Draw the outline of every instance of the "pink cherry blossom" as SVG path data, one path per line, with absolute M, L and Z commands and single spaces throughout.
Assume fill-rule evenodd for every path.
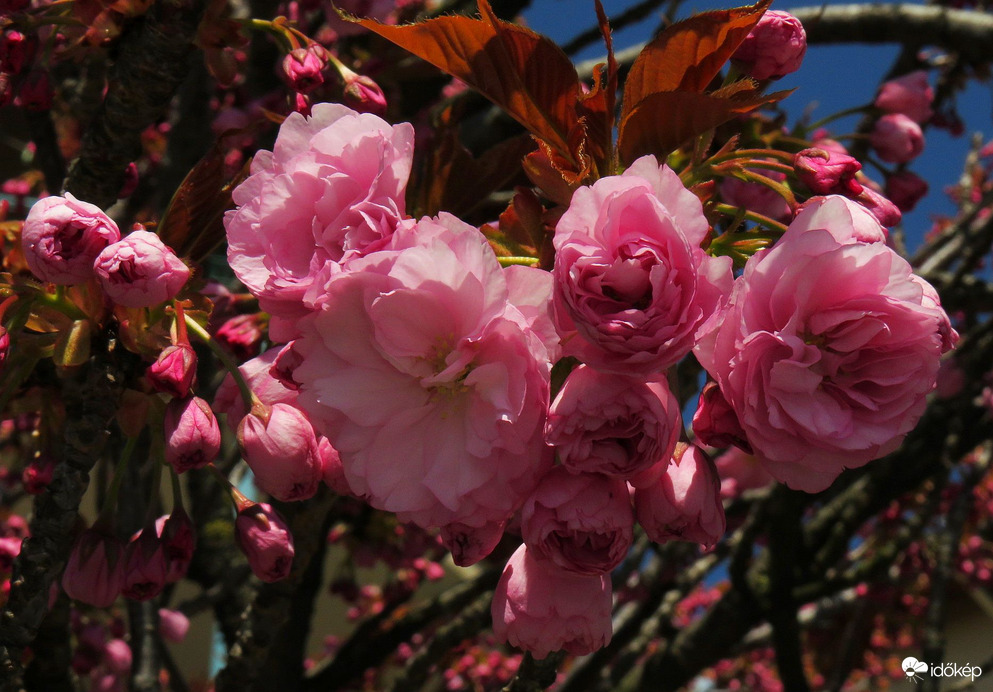
M 274 341 L 288 341 L 295 335 L 294 320 L 306 312 L 305 295 L 310 288 L 320 293 L 324 275 L 338 271 L 338 264 L 378 248 L 391 235 L 404 213 L 404 193 L 412 162 L 413 128 L 408 124 L 392 126 L 372 114 L 359 114 L 343 105 L 315 104 L 310 118 L 293 113 L 282 123 L 273 152 L 259 151 L 252 163 L 251 176 L 232 193 L 237 208 L 225 214 L 229 262 L 236 275 L 260 301 L 260 306 L 274 317 L 269 329 Z
M 886 162 L 893 163 L 906 163 L 914 159 L 922 152 L 925 144 L 923 132 L 918 124 L 908 117 L 900 113 L 886 114 L 878 119 L 869 137 L 869 141 L 879 158 Z
M 773 10 L 767 10 L 733 55 L 732 59 L 741 65 L 745 73 L 757 80 L 776 79 L 798 70 L 806 53 L 807 44 L 805 31 L 799 20 L 788 12 Z
M 669 389 L 665 376 L 654 376 L 647 379 L 604 374 L 585 366 L 579 366 L 570 373 L 551 408 L 546 426 L 546 443 L 555 446 L 561 463 L 572 472 L 599 473 L 626 480 L 646 469 L 661 459 L 670 457 L 675 447 L 681 428 L 679 404 Z
M 492 522 L 479 527 L 470 526 L 460 523 L 453 523 L 441 528 L 440 535 L 444 544 L 451 552 L 454 563 L 461 567 L 467 567 L 475 564 L 490 554 L 504 535 L 505 522 Z
M 934 92 L 928 82 L 928 76 L 926 71 L 918 70 L 886 82 L 881 86 L 874 102 L 876 107 L 888 113 L 900 113 L 919 123 L 923 123 L 929 120 L 933 113 L 931 106 L 934 99 Z
M 139 229 L 121 240 L 106 247 L 97 257 L 94 263 L 94 270 L 106 294 L 115 303 L 128 307 L 149 307 L 172 299 L 184 286 L 190 275 L 190 269 L 153 233 Z
M 403 222 L 385 249 L 354 260 L 349 271 L 332 277 L 319 304 L 320 309 L 301 323 L 302 336 L 293 347 L 303 359 L 292 375 L 301 385 L 298 402 L 338 451 L 349 487 L 377 508 L 398 513 L 401 519 L 427 527 L 463 523 L 476 527 L 505 520 L 523 501 L 551 460 L 541 439 L 549 392 L 549 358 L 540 336 L 532 330 L 528 317 L 510 303 L 506 276 L 480 232 L 445 213 L 437 219 Z M 543 296 L 531 296 L 528 310 L 549 299 L 545 283 Z
M 280 354 L 280 348 L 271 348 L 264 353 L 241 364 L 238 369 L 255 396 L 262 403 L 268 405 L 283 403 L 293 405 L 297 398 L 297 392 L 286 387 L 281 380 L 274 377 L 271 369 Z M 240 421 L 248 412 L 239 389 L 229 373 L 222 381 L 214 397 L 213 410 L 219 414 L 226 414 L 228 425 L 234 431 Z
M 679 361 L 692 347 L 697 328 L 712 313 L 731 287 L 731 261 L 728 257 L 711 258 L 699 247 L 710 230 L 698 198 L 686 189 L 672 170 L 648 156 L 638 159 L 622 175 L 602 178 L 592 186 L 578 188 L 555 230 L 554 307 L 558 328 L 567 352 L 599 370 L 629 374 L 657 372 Z
M 293 537 L 283 518 L 267 503 L 257 503 L 240 510 L 235 523 L 235 539 L 248 560 L 253 572 L 260 580 L 270 583 L 285 579 L 291 571 L 295 552 Z
M 109 607 L 116 600 L 124 585 L 125 549 L 121 541 L 104 530 L 96 527 L 83 531 L 76 540 L 62 577 L 62 585 L 67 595 L 74 599 L 84 602 L 99 608 Z
M 715 460 L 715 464 L 720 480 L 720 494 L 723 499 L 738 498 L 744 491 L 766 487 L 774 481 L 773 477 L 765 470 L 758 459 L 737 447 L 731 447 Z
M 792 234 L 818 229 L 828 231 L 840 244 L 854 241 L 870 243 L 886 241 L 887 233 L 874 216 L 862 206 L 842 196 L 831 195 L 812 198 L 802 205 L 790 227 Z
M 188 343 L 181 343 L 166 347 L 160 354 L 156 361 L 147 369 L 146 376 L 153 388 L 157 391 L 181 398 L 186 397 L 195 382 L 197 361 L 196 353 Z
M 323 477 L 323 466 L 317 439 L 310 422 L 305 414 L 293 406 L 281 402 L 269 407 L 263 407 L 245 416 L 238 428 L 238 441 L 243 457 L 251 469 L 260 488 L 280 500 L 286 502 L 306 499 L 314 495 Z
M 882 242 L 860 242 L 852 209 L 827 199 L 818 210 L 799 218 L 772 249 L 759 252 L 747 264 L 727 303 L 703 328 L 694 353 L 719 386 L 723 396 L 733 410 L 752 450 L 774 478 L 812 493 L 826 488 L 843 469 L 860 466 L 895 449 L 923 413 L 926 395 L 933 387 L 941 353 L 953 343 L 952 331 L 931 287 L 912 274 L 911 266 Z
M 612 635 L 611 610 L 611 589 L 609 575 L 579 575 L 560 569 L 552 562 L 538 559 L 523 544 L 510 558 L 498 584 L 491 607 L 494 633 L 498 639 L 532 653 L 535 658 L 542 659 L 553 651 L 564 650 L 574 655 L 588 654 L 608 644 Z
M 212 462 L 220 452 L 221 442 L 220 430 L 215 416 L 207 402 L 198 397 L 189 397 L 185 399 L 173 399 L 166 408 L 164 421 L 165 433 L 165 459 L 175 469 L 176 473 L 182 473 L 193 468 L 201 468 Z

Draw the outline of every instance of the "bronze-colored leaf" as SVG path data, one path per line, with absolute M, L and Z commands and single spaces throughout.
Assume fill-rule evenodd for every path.
M 621 124 L 645 98 L 659 92 L 703 92 L 761 17 L 772 1 L 761 0 L 754 5 L 699 14 L 670 26 L 645 47 L 635 61 L 626 79 Z
M 90 346 L 92 335 L 90 322 L 86 320 L 74 320 L 68 329 L 63 330 L 59 335 L 54 348 L 53 359 L 57 366 L 78 366 L 87 362 L 90 355 Z
M 621 162 L 628 165 L 642 155 L 653 154 L 662 161 L 676 148 L 695 137 L 729 120 L 739 114 L 746 113 L 768 103 L 773 103 L 783 98 L 793 91 L 783 91 L 763 95 L 746 84 L 707 94 L 679 91 L 655 93 L 645 99 L 622 121 L 618 147 Z

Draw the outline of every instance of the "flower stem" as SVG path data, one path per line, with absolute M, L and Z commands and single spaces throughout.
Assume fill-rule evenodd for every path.
M 239 389 L 247 410 L 251 410 L 258 401 L 245 380 L 233 358 L 207 331 L 188 315 L 184 313 L 183 318 L 188 330 L 205 342 L 218 358 L 234 379 Z

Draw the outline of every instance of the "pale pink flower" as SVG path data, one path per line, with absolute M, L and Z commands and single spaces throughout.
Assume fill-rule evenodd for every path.
M 399 513 L 401 519 L 427 527 L 463 523 L 476 527 L 506 519 L 523 501 L 549 463 L 541 436 L 548 402 L 550 364 L 547 351 L 525 315 L 510 302 L 506 276 L 481 233 L 452 216 L 444 214 L 437 219 L 404 222 L 383 250 L 352 261 L 351 271 L 336 275 L 328 284 L 317 311 L 301 323 L 302 336 L 293 347 L 303 359 L 292 375 L 301 385 L 297 402 L 338 450 L 349 487 L 377 508 Z M 532 297 L 529 307 L 548 300 L 546 285 L 544 298 Z
M 899 113 L 883 115 L 876 122 L 873 130 L 869 135 L 869 141 L 879 158 L 886 162 L 893 163 L 906 163 L 917 157 L 923 150 L 925 142 L 923 133 L 919 125 L 907 116 Z
M 494 633 L 498 639 L 529 652 L 541 660 L 554 651 L 563 650 L 574 655 L 588 654 L 608 644 L 612 635 L 611 608 L 611 588 L 609 575 L 578 575 L 561 569 L 551 562 L 536 557 L 522 544 L 508 561 L 494 594 L 491 609 Z
M 850 207 L 824 202 L 820 211 L 799 219 L 772 249 L 761 251 L 749 260 L 727 303 L 701 330 L 695 353 L 733 409 L 750 446 L 771 475 L 793 487 L 815 493 L 827 487 L 843 469 L 857 467 L 896 449 L 924 411 L 926 394 L 934 387 L 940 354 L 953 343 L 952 329 L 930 286 L 912 274 L 911 266 L 882 242 L 861 242 Z
M 732 279 L 730 257 L 710 257 L 699 247 L 710 229 L 698 198 L 686 189 L 672 170 L 648 156 L 639 159 L 621 175 L 602 178 L 591 186 L 578 188 L 555 230 L 554 301 L 555 317 L 566 351 L 599 370 L 629 374 L 658 372 L 679 361 L 692 347 L 697 328 L 713 312 L 730 287 Z
M 547 472 L 522 508 L 521 525 L 524 541 L 535 556 L 552 561 L 561 568 L 577 574 L 591 575 L 607 573 L 619 564 L 626 555 L 632 540 L 633 516 L 627 485 L 621 480 L 593 473 L 573 474 L 560 465 Z
M 876 107 L 888 113 L 900 113 L 919 123 L 923 123 L 929 120 L 933 113 L 931 106 L 934 99 L 934 92 L 928 82 L 928 76 L 926 71 L 918 70 L 886 82 L 881 86 L 874 102 Z
M 604 374 L 586 366 L 579 366 L 570 373 L 550 410 L 545 434 L 546 442 L 554 446 L 563 466 L 573 472 L 599 473 L 626 480 L 648 468 L 661 459 L 671 457 L 681 430 L 679 403 L 670 391 L 664 375 L 640 378 Z
M 64 197 L 54 196 L 44 198 L 34 204 L 26 217 L 21 234 L 22 247 L 25 259 L 31 272 L 41 280 L 62 285 L 83 283 L 94 275 L 93 264 L 98 255 L 110 244 L 120 240 L 120 232 L 115 222 L 106 215 L 99 207 L 77 199 L 67 192 Z
M 132 652 L 128 643 L 122 639 L 116 638 L 108 641 L 104 644 L 103 649 L 102 661 L 105 667 L 110 671 L 118 675 L 122 675 L 130 673 L 132 662 Z
M 148 307 L 173 299 L 184 286 L 190 275 L 190 269 L 153 233 L 141 230 L 131 232 L 127 237 L 106 247 L 97 257 L 94 264 L 94 270 L 106 294 L 115 303 L 128 307 Z
M 720 481 L 713 463 L 696 445 L 680 445 L 672 463 L 663 464 L 665 472 L 656 483 L 637 488 L 634 494 L 634 504 L 637 520 L 651 540 L 662 543 L 672 539 L 690 541 L 709 546 L 716 544 L 724 534 L 726 522 L 720 495 Z
M 310 422 L 303 412 L 291 405 L 278 403 L 270 407 L 264 407 L 245 416 L 239 425 L 237 436 L 242 456 L 253 472 L 257 486 L 279 500 L 286 502 L 308 499 L 315 494 L 323 477 L 324 470 L 318 442 Z
M 733 54 L 732 59 L 740 64 L 746 74 L 758 80 L 776 79 L 799 70 L 807 49 L 806 33 L 800 21 L 788 12 L 773 10 L 767 10 L 759 21 Z
M 877 220 L 875 216 L 861 205 L 845 197 L 836 195 L 813 197 L 802 205 L 790 227 L 791 233 L 795 234 L 815 229 L 827 231 L 838 243 L 861 242 L 869 243 L 886 241 L 887 233 Z
M 251 176 L 232 193 L 237 208 L 225 214 L 229 262 L 236 275 L 260 301 L 260 306 L 274 317 L 269 330 L 275 341 L 289 341 L 295 334 L 294 321 L 307 312 L 306 292 L 311 289 L 320 294 L 326 275 L 339 271 L 339 264 L 382 246 L 404 214 L 404 194 L 412 162 L 413 128 L 405 123 L 394 127 L 372 114 L 359 114 L 340 104 L 315 104 L 310 118 L 292 113 L 281 126 L 273 152 L 259 151 L 252 163 Z

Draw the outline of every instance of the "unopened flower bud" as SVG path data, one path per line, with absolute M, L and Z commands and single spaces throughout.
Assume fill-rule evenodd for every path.
M 876 107 L 888 113 L 900 113 L 919 123 L 923 123 L 929 120 L 933 113 L 931 106 L 934 99 L 934 92 L 928 82 L 927 72 L 918 70 L 886 82 L 881 86 L 874 102 Z
M 178 398 L 182 398 L 187 396 L 196 379 L 197 356 L 190 344 L 180 343 L 165 348 L 154 363 L 147 369 L 146 375 L 150 383 L 155 390 Z
M 324 72 L 328 65 L 327 51 L 319 44 L 314 43 L 308 46 L 295 49 L 291 51 L 285 56 L 282 65 L 283 72 L 289 86 L 296 91 L 302 93 L 308 93 L 324 82 Z
M 80 534 L 74 545 L 62 578 L 63 589 L 72 598 L 100 608 L 110 607 L 121 592 L 124 584 L 125 556 L 125 548 L 120 540 L 99 528 L 90 528 Z
M 165 451 L 166 460 L 179 474 L 193 468 L 201 468 L 212 462 L 219 453 L 221 445 L 221 435 L 215 415 L 207 402 L 199 397 L 191 397 L 184 399 L 172 399 L 166 409 L 164 421 L 166 446 Z
M 341 73 L 344 83 L 343 100 L 344 104 L 361 113 L 370 113 L 382 117 L 386 112 L 387 104 L 385 96 L 382 90 L 376 82 L 367 76 L 358 74 L 346 68 L 340 68 Z
M 801 151 L 794 156 L 793 165 L 798 178 L 816 195 L 838 194 L 855 196 L 862 192 L 862 185 L 856 180 L 855 175 L 862 168 L 861 163 L 853 157 L 827 151 L 822 149 L 813 148 Z
M 887 177 L 885 191 L 886 195 L 896 206 L 902 212 L 911 212 L 920 200 L 927 194 L 929 187 L 927 182 L 911 171 L 898 171 Z
M 805 30 L 797 18 L 786 12 L 774 10 L 767 10 L 738 48 L 732 57 L 748 75 L 758 80 L 777 79 L 798 70 L 806 53 L 807 44 Z
M 130 197 L 136 189 L 139 182 L 139 174 L 138 169 L 135 163 L 131 161 L 128 165 L 125 171 L 125 177 L 122 186 L 117 195 L 118 199 L 124 199 Z
M 132 653 L 131 648 L 127 642 L 122 639 L 116 638 L 108 641 L 104 644 L 102 660 L 108 670 L 119 675 L 123 675 L 129 673 L 132 665 Z
M 264 582 L 275 582 L 286 578 L 290 573 L 295 552 L 293 538 L 284 520 L 270 505 L 263 503 L 250 505 L 239 512 L 235 526 L 237 543 L 247 558 L 254 574 Z
M 175 643 L 183 642 L 190 627 L 190 622 L 186 615 L 179 611 L 162 608 L 158 610 L 159 620 L 159 633 L 164 640 Z
M 879 158 L 890 163 L 906 163 L 917 157 L 924 149 L 924 135 L 919 125 L 907 116 L 899 113 L 886 114 L 877 120 L 873 130 L 869 136 L 869 141 Z
M 33 205 L 25 220 L 22 232 L 22 248 L 29 268 L 34 275 L 44 281 L 65 285 L 82 283 L 93 277 L 95 260 L 106 247 L 120 239 L 120 233 L 116 224 L 96 206 L 76 199 L 69 192 L 63 197 L 53 196 L 42 199 Z
M 164 544 L 157 534 L 154 525 L 143 528 L 132 540 L 127 547 L 124 580 L 122 593 L 125 597 L 140 601 L 149 600 L 159 594 L 165 586 L 168 569 L 168 562 Z
M 33 62 L 38 43 L 38 39 L 34 36 L 30 36 L 15 30 L 4 31 L 0 37 L 0 72 L 10 75 L 16 75 Z
M 166 579 L 167 583 L 175 583 L 186 575 L 195 550 L 196 538 L 195 528 L 185 511 L 180 506 L 169 515 L 160 517 L 156 521 L 156 530 L 164 546 L 168 565 Z
M 891 201 L 868 185 L 864 185 L 862 193 L 855 199 L 873 215 L 881 225 L 888 227 L 898 224 L 902 218 L 902 214 L 898 207 Z
M 239 424 L 237 436 L 244 459 L 252 469 L 259 487 L 278 499 L 286 502 L 306 499 L 314 495 L 322 479 L 323 471 L 321 457 L 313 427 L 305 415 L 298 409 L 287 404 L 278 403 L 271 407 L 266 414 L 250 413 Z
M 190 269 L 153 233 L 141 230 L 133 232 L 121 240 L 106 247 L 95 260 L 94 269 L 106 294 L 117 304 L 133 308 L 148 307 L 170 300 L 182 289 L 190 275 Z
M 240 360 L 247 360 L 258 355 L 262 341 L 265 336 L 265 321 L 259 314 L 250 314 L 238 315 L 227 320 L 219 327 L 215 335 L 219 342 L 231 351 Z
M 293 371 L 302 363 L 303 359 L 293 348 L 295 342 L 291 341 L 282 348 L 273 363 L 270 367 L 269 374 L 289 390 L 296 391 L 300 390 L 300 383 L 295 381 L 293 377 Z

